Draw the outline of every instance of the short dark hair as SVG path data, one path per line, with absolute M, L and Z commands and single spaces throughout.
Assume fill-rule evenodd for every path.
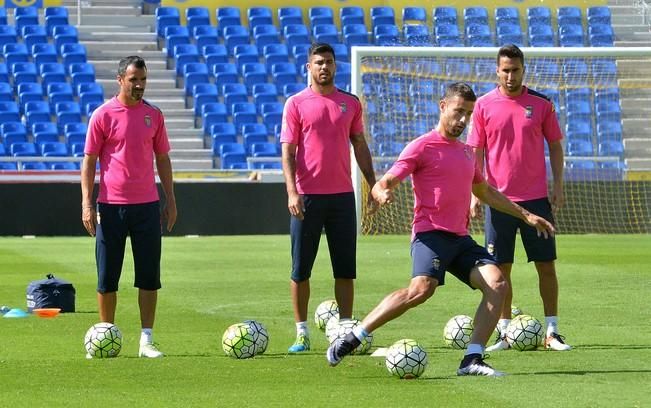
M 462 98 L 467 101 L 475 102 L 477 99 L 476 95 L 473 90 L 468 84 L 461 82 L 457 82 L 448 85 L 445 90 L 445 95 L 444 93 L 443 99 L 449 99 L 458 96 Z
M 128 67 L 132 65 L 139 69 L 147 69 L 145 61 L 142 57 L 138 56 L 128 56 L 121 59 L 118 66 L 118 76 L 124 76 Z
M 310 48 L 308 52 L 308 60 L 311 56 L 326 53 L 331 53 L 335 59 L 336 61 L 336 56 L 334 50 L 330 44 L 324 43 L 313 43 Z
M 519 59 L 524 66 L 524 55 L 520 48 L 514 44 L 506 44 L 499 49 L 497 56 L 497 63 L 499 66 L 500 58 L 505 57 L 512 59 Z

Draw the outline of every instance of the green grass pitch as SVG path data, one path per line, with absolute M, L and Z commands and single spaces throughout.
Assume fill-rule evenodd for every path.
M 33 316 L 23 319 L 0 319 L 0 407 L 86 407 L 90 406 L 195 407 L 259 406 L 280 407 L 546 407 L 650 407 L 651 361 L 651 268 L 649 235 L 559 235 L 560 329 L 575 349 L 565 353 L 541 351 L 492 353 L 489 363 L 510 375 L 503 378 L 467 378 L 454 375 L 463 353 L 445 347 L 441 334 L 447 319 L 456 314 L 473 314 L 480 295 L 451 278 L 430 300 L 376 331 L 373 347 L 386 346 L 401 338 L 415 338 L 429 353 L 429 364 L 422 379 L 400 380 L 389 376 L 382 358 L 352 355 L 335 368 L 329 367 L 323 355 L 328 343 L 311 319 L 318 302 L 333 297 L 331 275 L 325 238 L 313 272 L 310 325 L 313 350 L 303 355 L 286 355 L 295 333 L 289 297 L 289 238 L 285 236 L 237 236 L 164 239 L 163 289 L 160 293 L 155 338 L 167 356 L 161 360 L 137 359 L 139 324 L 130 252 L 128 248 L 121 284 L 116 323 L 124 335 L 124 346 L 118 359 L 84 360 L 83 333 L 98 320 L 95 297 L 94 242 L 91 238 L 0 238 L 0 304 L 25 308 L 25 290 L 28 283 L 50 273 L 72 282 L 77 290 L 77 313 L 44 319 Z M 364 236 L 359 241 L 355 315 L 361 318 L 390 291 L 408 284 L 410 269 L 408 236 Z M 247 360 L 236 360 L 223 355 L 220 336 L 230 324 L 252 318 L 264 323 L 271 337 L 266 354 Z M 515 303 L 526 313 L 543 319 L 535 271 L 519 250 L 514 272 Z

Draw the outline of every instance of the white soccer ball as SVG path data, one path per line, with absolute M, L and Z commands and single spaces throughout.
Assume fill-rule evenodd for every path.
M 391 374 L 402 379 L 411 379 L 416 378 L 422 375 L 426 368 L 428 363 L 428 357 L 426 352 L 414 339 L 403 339 L 398 341 L 389 347 L 387 353 L 385 363 L 388 370 Z
M 510 321 L 505 333 L 507 342 L 515 349 L 521 351 L 535 350 L 542 343 L 543 337 L 543 331 L 541 323 L 536 319 L 529 315 L 520 315 Z
M 352 332 L 354 327 L 360 324 L 360 321 L 355 319 L 350 319 L 341 321 L 337 320 L 336 328 L 334 324 L 330 326 L 330 330 L 328 332 L 328 339 L 331 344 L 336 340 L 340 338 L 344 338 L 348 333 Z M 369 332 L 369 335 L 361 342 L 359 346 L 354 349 L 350 354 L 366 354 L 370 349 L 372 345 L 373 338 L 373 334 Z
M 334 300 L 327 300 L 319 304 L 315 311 L 314 320 L 317 326 L 320 330 L 325 331 L 326 325 L 329 320 L 333 317 L 337 319 L 339 318 L 339 310 L 337 302 Z
M 329 343 L 332 343 L 331 339 L 336 339 L 338 330 L 339 330 L 339 319 L 340 318 L 336 317 L 328 320 L 325 327 L 325 335 Z
M 254 328 L 250 325 L 246 323 L 237 323 L 228 327 L 224 333 L 222 339 L 222 346 L 224 351 L 228 356 L 239 359 L 246 359 L 254 356 L 256 351 L 256 343 L 255 345 L 256 334 Z
M 472 318 L 466 315 L 458 315 L 451 318 L 445 325 L 443 334 L 445 343 L 449 346 L 455 349 L 466 349 L 470 341 L 474 327 Z
M 266 351 L 268 345 L 269 337 L 267 330 L 263 324 L 255 320 L 246 320 L 242 323 L 250 325 L 248 326 L 253 330 L 254 338 L 255 349 L 254 353 L 255 355 L 262 354 Z
M 522 314 L 522 310 L 517 306 L 512 304 L 511 309 L 512 318 L 514 318 Z
M 87 353 L 94 358 L 109 358 L 118 356 L 122 346 L 122 334 L 116 325 L 103 322 L 105 323 L 98 323 L 89 328 L 85 335 L 84 343 Z

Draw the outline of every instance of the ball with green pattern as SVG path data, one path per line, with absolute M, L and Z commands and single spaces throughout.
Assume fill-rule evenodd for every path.
M 428 354 L 418 342 L 412 339 L 401 339 L 388 348 L 385 363 L 388 370 L 392 375 L 402 379 L 411 379 L 420 377 L 426 369 L 428 362 Z
M 225 353 L 229 356 L 238 359 L 244 359 L 252 357 L 255 355 L 256 347 L 255 341 L 256 337 L 254 329 L 248 323 L 237 323 L 228 327 L 224 333 L 222 339 L 222 346 Z
M 541 323 L 535 318 L 529 315 L 520 315 L 510 321 L 505 333 L 506 339 L 513 349 L 521 351 L 526 351 L 535 350 L 538 346 L 542 344 L 543 338 L 543 329 Z
M 445 325 L 443 334 L 445 343 L 454 349 L 466 349 L 471 339 L 472 333 L 474 329 L 472 318 L 466 315 L 458 315 L 451 318 Z
M 337 302 L 331 299 L 322 302 L 318 306 L 315 311 L 314 318 L 315 323 L 321 331 L 325 331 L 326 326 L 328 321 L 333 317 L 337 319 L 339 318 L 339 310 Z
M 111 323 L 102 322 L 104 323 L 98 323 L 89 328 L 85 334 L 84 343 L 87 353 L 94 358 L 110 358 L 118 356 L 121 350 L 122 344 L 122 335 L 117 326 Z

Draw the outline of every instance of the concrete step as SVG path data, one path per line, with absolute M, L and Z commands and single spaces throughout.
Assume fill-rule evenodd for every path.
M 142 14 L 142 7 L 138 6 L 123 5 L 119 4 L 107 5 L 91 5 L 82 1 L 81 10 L 82 8 L 82 18 L 88 15 L 89 16 L 141 16 Z M 76 19 L 77 11 L 77 5 L 74 6 L 65 6 L 67 7 L 70 19 L 74 15 Z
M 625 160 L 628 171 L 651 171 L 651 158 L 631 158 Z
M 212 151 L 209 149 L 197 148 L 199 149 L 184 149 L 172 150 L 170 153 L 170 157 L 174 159 L 212 159 Z
M 87 49 L 87 53 L 88 59 L 95 60 L 105 60 L 112 61 L 116 63 L 122 58 L 126 56 L 125 51 L 108 49 L 107 46 L 103 47 L 94 43 L 89 46 L 85 44 Z M 166 61 L 167 57 L 161 50 L 140 50 L 138 51 L 133 51 L 146 60 L 147 63 L 153 60 L 159 60 Z
M 213 159 L 172 159 L 172 167 L 174 171 L 187 170 L 185 171 L 194 170 L 202 170 L 213 169 Z
M 651 138 L 647 137 L 636 137 L 634 138 L 628 138 L 624 139 L 624 145 L 627 151 L 631 150 L 632 151 L 643 151 L 647 153 L 647 154 L 651 154 Z
M 613 25 L 628 24 L 637 24 L 644 25 L 644 17 L 640 14 L 633 11 L 633 12 L 629 9 L 628 13 L 616 14 L 612 14 L 611 18 L 611 22 Z
M 617 47 L 647 47 L 651 46 L 651 41 L 645 40 L 639 40 L 641 41 L 633 40 L 617 40 L 615 41 L 614 42 L 614 46 Z
M 120 25 L 129 27 L 132 26 L 144 26 L 155 27 L 156 18 L 152 15 L 107 15 L 93 14 L 90 10 L 86 11 L 82 10 L 82 25 Z M 76 24 L 77 20 L 76 10 L 70 12 L 69 21 Z
M 648 31 L 648 27 L 644 25 L 638 24 L 619 24 L 617 25 L 613 24 L 612 26 L 617 38 L 628 39 L 626 38 L 622 38 L 640 32 Z
M 157 46 L 154 42 L 146 41 L 140 41 L 137 40 L 133 41 L 122 41 L 118 42 L 106 41 L 83 41 L 83 43 L 86 47 L 90 58 L 90 49 L 107 49 L 113 52 L 120 51 L 123 55 L 125 52 L 138 53 L 142 51 L 155 51 L 160 52 Z
M 158 94 L 154 92 L 150 92 L 150 90 L 168 90 L 172 92 L 176 90 L 175 81 L 168 79 L 149 79 L 147 84 L 147 88 L 145 92 L 145 97 L 148 98 Z M 109 95 L 118 93 L 118 85 L 115 77 L 108 79 L 99 78 L 95 81 L 99 83 L 104 87 L 105 94 Z
M 104 6 L 118 5 L 123 6 L 142 7 L 142 0 L 82 0 L 83 7 Z M 61 2 L 63 6 L 72 7 L 77 7 L 77 0 L 64 0 Z
M 94 65 L 97 76 L 101 72 L 108 72 L 116 75 L 117 71 L 118 61 L 112 60 L 100 60 L 88 59 Z M 146 60 L 147 67 L 148 71 L 148 78 L 153 71 L 167 70 L 166 66 L 166 62 L 162 60 Z
M 166 118 L 165 124 L 167 129 L 195 129 L 194 122 L 193 118 L 179 118 L 174 117 L 170 118 Z
M 126 32 L 131 33 L 148 33 L 153 32 L 153 27 L 145 25 L 137 26 L 115 25 L 81 25 L 76 27 L 81 38 L 82 34 L 101 32 L 118 33 L 122 33 Z
M 193 118 L 194 114 L 193 110 L 185 108 L 185 104 L 182 100 L 173 98 L 155 98 L 148 96 L 145 99 L 150 103 L 156 106 L 163 111 L 166 116 L 182 117 Z
M 638 131 L 644 131 L 650 127 L 649 120 L 647 117 L 643 118 L 637 117 L 639 118 L 622 118 L 622 124 L 623 128 L 627 134 L 634 133 L 638 133 Z
M 194 128 L 190 128 L 186 129 L 168 129 L 167 132 L 169 138 L 177 138 L 181 139 L 186 138 L 197 138 L 203 141 L 203 133 L 202 129 Z
M 179 150 L 203 150 L 204 146 L 203 145 L 203 140 L 194 138 L 178 139 L 170 138 L 170 143 L 172 151 Z
M 184 95 L 184 90 L 175 88 L 158 88 L 149 84 L 146 90 L 145 95 L 146 99 L 158 97 L 179 98 L 183 101 Z
M 92 42 L 96 41 L 105 43 L 128 42 L 138 41 L 139 42 L 148 42 L 155 43 L 157 39 L 156 33 L 150 32 L 141 32 L 133 31 L 129 28 L 124 29 L 126 30 L 112 32 L 105 29 L 101 31 L 95 31 L 79 33 L 79 40 L 82 42 Z
M 637 116 L 641 116 L 646 115 L 646 117 L 651 117 L 651 99 L 647 98 L 624 98 L 620 99 L 620 103 L 623 113 Z

